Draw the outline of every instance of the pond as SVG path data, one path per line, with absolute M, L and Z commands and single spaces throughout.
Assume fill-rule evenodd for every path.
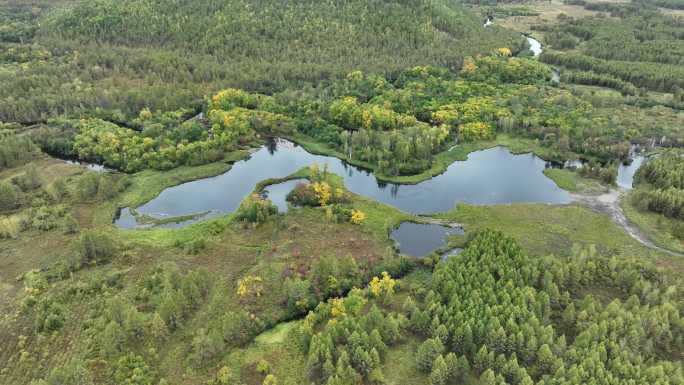
M 460 234 L 464 234 L 463 229 L 459 227 L 449 227 L 437 224 L 423 224 L 408 222 L 404 222 L 390 234 L 390 238 L 394 240 L 399 246 L 399 251 L 403 254 L 418 257 L 423 257 L 437 249 L 446 246 L 448 236 Z
M 393 206 L 408 213 L 419 214 L 430 214 L 451 209 L 459 202 L 474 204 L 502 204 L 526 202 L 536 202 L 557 204 L 570 202 L 569 194 L 544 175 L 545 161 L 532 154 L 513 154 L 505 147 L 497 147 L 470 153 L 467 160 L 453 162 L 445 172 L 426 181 L 412 185 L 389 184 L 378 181 L 371 172 L 352 166 L 337 158 L 312 154 L 291 142 L 281 139 L 272 139 L 247 159 L 236 162 L 230 170 L 220 175 L 189 182 L 165 189 L 157 197 L 137 208 L 136 212 L 158 219 L 164 219 L 201 213 L 211 213 L 203 218 L 230 213 L 237 209 L 243 198 L 253 191 L 257 183 L 266 179 L 285 177 L 306 166 L 315 164 L 328 166 L 329 171 L 343 177 L 346 188 L 355 193 Z M 130 218 L 122 214 L 116 221 L 117 225 L 128 228 L 137 227 Z M 271 196 L 279 199 L 290 184 L 270 190 Z M 284 198 L 278 207 L 285 207 Z
M 302 179 L 294 179 L 280 183 L 267 186 L 263 191 L 264 198 L 270 199 L 273 204 L 277 206 L 279 212 L 284 213 L 288 211 L 288 203 L 286 199 L 288 194 L 300 183 L 306 183 L 306 180 Z

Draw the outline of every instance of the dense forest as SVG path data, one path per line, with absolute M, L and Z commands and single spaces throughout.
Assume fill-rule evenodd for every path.
M 675 10 L 684 8 L 680 0 L 589 1 L 449 0 L 212 0 L 0 0 L 0 385 L 581 385 L 684 385 L 684 298 L 682 290 L 684 231 L 684 22 Z M 539 167 L 550 187 L 569 197 L 567 204 L 521 203 L 470 206 L 454 199 L 454 209 L 430 215 L 413 215 L 346 189 L 343 177 L 316 163 L 263 182 L 239 198 L 233 211 L 178 217 L 145 215 L 140 207 L 186 183 L 218 179 L 254 155 L 276 156 L 270 137 L 286 138 L 291 149 L 343 159 L 346 173 L 374 173 L 371 187 L 406 194 L 400 183 L 419 183 L 454 165 L 457 171 L 473 152 L 503 145 L 516 161 Z M 422 257 L 408 255 L 393 234 L 405 224 L 441 229 L 444 242 Z M 633 189 L 617 184 L 619 166 L 639 155 L 646 159 L 634 176 Z M 543 40 L 543 54 L 535 58 L 522 31 Z M 132 230 L 117 226 L 125 210 L 141 222 Z M 267 189 L 293 182 L 279 203 Z M 521 28 L 501 27 L 506 19 L 520 21 Z M 226 186 L 215 194 L 222 199 L 236 186 Z M 410 235 L 426 244 L 434 234 Z M 497 172 L 513 166 L 497 161 Z M 560 6 L 578 14 L 557 14 Z M 193 199 L 192 190 L 175 204 Z
M 639 171 L 637 175 L 637 180 L 639 188 L 632 200 L 638 208 L 658 213 L 675 220 L 670 232 L 678 239 L 684 239 L 684 156 L 681 151 L 671 150 L 646 163 Z
M 389 74 L 417 65 L 436 65 L 458 68 L 464 57 L 504 46 L 520 48 L 523 40 L 517 34 L 498 28 L 483 30 L 479 17 L 452 3 L 440 0 L 402 1 L 300 1 L 284 3 L 270 0 L 197 2 L 177 1 L 97 1 L 90 2 L 50 1 L 0 3 L 0 83 L 0 121 L 36 122 L 63 114 L 74 116 L 95 115 L 122 120 L 134 118 L 143 107 L 168 111 L 192 106 L 207 94 L 230 86 L 267 93 L 290 88 L 298 89 L 357 70 Z
M 579 19 L 570 18 L 562 20 L 556 25 L 539 27 L 545 32 L 545 41 L 554 50 L 544 52 L 541 58 L 544 62 L 559 65 L 570 69 L 594 73 L 591 77 L 585 75 L 580 78 L 580 83 L 606 86 L 610 86 L 626 93 L 635 93 L 634 87 L 650 90 L 677 93 L 684 87 L 684 73 L 681 66 L 684 49 L 682 41 L 684 22 L 679 17 L 669 16 L 655 10 L 639 8 L 626 8 L 630 11 L 622 13 L 613 12 L 610 17 L 605 15 Z
M 582 255 L 561 263 L 551 258 L 534 264 L 513 240 L 494 232 L 483 232 L 475 236 L 464 252 L 436 268 L 429 284 L 405 298 L 401 310 L 382 311 L 374 305 L 364 312 L 365 301 L 360 293 L 352 293 L 340 304 L 334 301 L 319 305 L 293 334 L 299 339 L 298 345 L 306 353 L 310 375 L 325 384 L 352 384 L 363 378 L 368 384 L 383 380 L 381 364 L 385 352 L 408 332 L 417 334 L 422 341 L 415 355 L 416 365 L 428 375 L 430 385 L 464 382 L 478 376 L 481 384 L 531 384 L 549 381 L 555 384 L 616 383 L 650 383 L 679 384 L 684 382 L 681 366 L 669 359 L 684 337 L 681 320 L 682 303 L 673 292 L 663 295 L 662 290 L 668 290 L 666 281 L 658 282 L 652 271 L 642 270 L 638 265 L 610 260 L 599 261 Z M 591 294 L 583 296 L 571 295 L 580 287 L 603 288 L 622 295 L 603 304 Z M 394 294 L 393 288 L 380 282 L 378 290 L 385 298 Z
M 325 144 L 349 160 L 372 168 L 386 176 L 417 174 L 430 168 L 436 155 L 456 143 L 494 139 L 499 133 L 537 140 L 551 149 L 556 159 L 580 157 L 603 164 L 628 158 L 630 141 L 647 141 L 654 136 L 661 136 L 661 128 L 636 129 L 619 126 L 605 120 L 592 104 L 568 91 L 553 87 L 549 81 L 551 72 L 549 68 L 531 59 L 510 57 L 506 48 L 486 56 L 465 59 L 465 65 L 459 73 L 436 67 L 416 67 L 399 73 L 395 80 L 356 71 L 324 88 L 296 93 L 284 92 L 270 96 L 237 89 L 226 89 L 212 96 L 204 108 L 206 115 L 200 119 L 188 119 L 188 110 L 156 113 L 144 108 L 127 128 L 101 119 L 56 119 L 50 121 L 47 128 L 33 131 L 32 137 L 45 151 L 63 157 L 74 156 L 129 172 L 149 168 L 164 170 L 183 165 L 197 165 L 219 160 L 225 152 L 256 142 L 258 135 L 276 135 Z M 674 146 L 684 143 L 681 133 L 669 132 L 667 137 Z

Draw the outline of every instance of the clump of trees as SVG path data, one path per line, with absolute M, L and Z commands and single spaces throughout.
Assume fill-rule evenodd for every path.
M 297 346 L 306 354 L 310 377 L 323 384 L 370 383 L 382 382 L 385 378 L 381 368 L 382 361 L 388 349 L 402 338 L 403 320 L 397 313 L 383 311 L 374 304 L 364 315 L 362 311 L 368 301 L 366 290 L 354 289 L 346 297 L 333 299 L 319 304 L 316 309 L 308 314 L 303 324 L 292 332 L 292 338 L 297 342 Z M 322 327 L 322 332 L 315 331 Z
M 236 213 L 237 220 L 251 223 L 257 225 L 266 222 L 271 217 L 278 214 L 278 208 L 269 200 L 264 198 L 258 194 L 250 194 L 241 204 Z
M 617 167 L 613 164 L 602 165 L 598 163 L 594 162 L 590 162 L 583 165 L 579 170 L 579 174 L 584 177 L 596 179 L 608 185 L 615 185 L 617 177 L 618 172 Z
M 611 378 L 621 381 L 678 383 L 684 380 L 681 367 L 668 352 L 675 352 L 683 333 L 680 311 L 684 305 L 673 287 L 660 280 L 655 272 L 635 263 L 611 259 L 601 259 L 581 254 L 569 260 L 546 259 L 533 261 L 525 255 L 515 241 L 494 231 L 483 231 L 473 238 L 464 252 L 437 266 L 423 302 L 408 301 L 409 327 L 426 338 L 416 355 L 418 365 L 429 373 L 434 383 L 443 383 L 450 373 L 476 374 L 484 383 L 533 384 L 547 377 L 559 383 L 580 384 Z M 578 295 L 578 289 L 597 286 L 615 293 L 625 299 L 614 299 L 606 305 L 591 295 Z M 658 326 L 644 328 L 644 322 Z
M 39 148 L 33 143 L 31 139 L 26 136 L 18 136 L 12 133 L 3 136 L 0 131 L 0 170 L 16 167 L 27 163 L 34 159 L 39 152 Z

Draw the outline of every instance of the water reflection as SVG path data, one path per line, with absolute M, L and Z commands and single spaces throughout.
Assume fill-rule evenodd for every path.
M 284 213 L 288 211 L 288 207 L 287 196 L 297 185 L 301 183 L 305 183 L 306 181 L 302 179 L 295 179 L 284 182 L 267 186 L 263 192 L 263 196 L 271 200 L 278 208 L 278 212 Z
M 159 196 L 138 208 L 137 212 L 159 219 L 208 212 L 213 216 L 233 212 L 260 181 L 271 178 L 281 178 L 312 164 L 327 165 L 330 172 L 343 176 L 345 185 L 350 191 L 393 206 L 408 213 L 427 214 L 449 210 L 458 202 L 474 204 L 500 204 L 522 202 L 566 203 L 570 200 L 569 195 L 544 175 L 545 161 L 532 154 L 513 155 L 506 147 L 497 147 L 471 153 L 466 161 L 458 161 L 451 164 L 443 174 L 414 185 L 403 185 L 380 182 L 368 171 L 347 164 L 337 158 L 312 154 L 287 140 L 275 139 L 255 152 L 247 159 L 236 162 L 230 170 L 223 174 L 186 183 L 163 190 Z M 128 221 L 117 221 L 117 225 L 130 228 Z
M 647 158 L 641 155 L 637 155 L 627 164 L 621 163 L 618 169 L 617 183 L 619 187 L 626 189 L 633 189 L 634 176 L 637 170 L 639 169 L 646 159 Z
M 420 224 L 409 222 L 403 222 L 400 226 L 391 233 L 390 238 L 396 241 L 402 254 L 419 257 L 423 257 L 437 249 L 446 245 L 448 236 L 462 234 L 464 233 L 462 228 L 453 228 L 435 224 Z

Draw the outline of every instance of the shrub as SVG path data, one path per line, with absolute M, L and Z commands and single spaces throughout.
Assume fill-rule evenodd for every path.
M 364 222 L 366 218 L 366 214 L 362 211 L 353 209 L 351 212 L 351 215 L 350 222 L 354 224 L 359 225 Z
M 200 365 L 204 362 L 215 359 L 223 351 L 225 342 L 223 340 L 219 331 L 214 329 L 208 331 L 201 327 L 196 333 L 196 335 L 193 339 L 191 344 L 192 348 L 192 354 L 190 359 Z
M 310 188 L 308 183 L 299 183 L 287 196 L 287 200 L 295 205 L 302 206 L 307 206 L 312 207 L 317 206 L 319 202 L 314 191 Z
M 5 181 L 0 181 L 0 210 L 11 210 L 16 208 L 19 204 L 19 193 L 16 187 L 10 183 Z
M 256 368 L 257 372 L 262 374 L 265 375 L 269 373 L 270 371 L 270 365 L 266 360 L 262 359 L 257 363 Z
M 0 218 L 0 239 L 14 239 L 18 238 L 19 234 L 22 230 L 22 223 L 21 217 L 15 216 Z
M 253 339 L 257 334 L 263 330 L 263 326 L 260 320 L 244 311 L 245 310 L 238 310 L 240 311 L 226 313 L 221 320 L 221 328 L 224 341 L 230 346 L 236 347 L 245 345 Z
M 16 184 L 20 187 L 22 191 L 31 191 L 41 187 L 43 183 L 42 179 L 38 173 L 37 168 L 32 164 L 27 167 L 25 173 L 15 178 Z
M 206 240 L 203 238 L 199 238 L 191 240 L 183 245 L 183 249 L 186 253 L 195 255 L 197 254 L 206 248 Z
M 675 223 L 672 227 L 672 233 L 676 238 L 684 241 L 684 222 L 677 222 L 679 223 Z
M 243 202 L 237 212 L 237 219 L 241 221 L 257 224 L 264 223 L 272 216 L 278 213 L 277 207 L 269 200 L 262 197 L 258 194 L 253 194 L 246 198 Z
M 251 300 L 262 295 L 264 289 L 263 284 L 263 280 L 261 277 L 257 276 L 248 275 L 238 281 L 237 293 L 241 300 Z
M 142 356 L 136 355 L 132 353 L 128 353 L 128 354 L 120 358 L 115 367 L 114 374 L 114 378 L 117 384 L 136 385 L 151 385 L 154 377 L 153 372 L 144 360 Z
M 61 218 L 65 216 L 65 206 L 41 206 L 30 210 L 29 218 L 31 228 L 42 231 L 47 231 L 58 227 L 63 222 Z
M 61 329 L 65 321 L 66 307 L 61 303 L 51 298 L 47 297 L 41 300 L 38 305 L 35 321 L 36 329 L 40 332 L 52 332 Z
M 311 282 L 297 278 L 292 279 L 288 279 L 285 283 L 286 300 L 288 311 L 292 316 L 304 314 L 314 307 L 316 303 L 316 299 L 311 289 Z
M 97 194 L 102 198 L 106 200 L 115 197 L 118 193 L 118 188 L 116 184 L 110 177 L 103 175 L 98 175 L 99 181 L 97 190 Z
M 53 385 L 56 384 L 62 385 L 63 384 L 68 384 L 79 385 L 91 383 L 91 379 L 88 371 L 83 363 L 77 359 L 72 359 L 68 364 L 54 369 L 50 373 L 45 384 Z
M 93 199 L 97 195 L 99 188 L 100 180 L 100 176 L 95 173 L 87 173 L 78 179 L 77 186 L 77 193 L 78 197 L 82 200 Z
M 493 139 L 494 135 L 493 129 L 489 123 L 481 122 L 470 122 L 464 124 L 460 127 L 459 134 L 461 138 L 465 141 L 482 140 Z
M 64 233 L 67 234 L 74 234 L 78 232 L 79 230 L 79 224 L 77 220 L 70 214 L 67 214 L 64 218 L 63 224 L 64 228 Z
M 0 137 L 0 170 L 19 166 L 32 160 L 37 153 L 39 152 L 37 147 L 29 138 L 23 137 L 17 137 L 11 133 L 8 137 Z
M 334 204 L 326 207 L 326 214 L 329 219 L 337 223 L 343 223 L 350 222 L 353 214 L 353 210 L 349 209 L 337 204 Z
M 605 166 L 595 163 L 590 163 L 579 169 L 579 173 L 584 177 L 590 178 L 597 179 L 604 183 L 609 185 L 613 185 L 616 183 L 617 175 L 617 167 L 609 164 Z
M 108 261 L 113 257 L 115 250 L 113 242 L 107 235 L 92 231 L 86 231 L 81 236 L 77 243 L 77 249 L 81 257 L 81 261 L 83 264 L 92 263 L 103 263 Z
M 47 194 L 53 202 L 58 203 L 62 202 L 63 199 L 67 196 L 68 192 L 66 184 L 63 179 L 58 179 L 46 187 L 45 190 Z

